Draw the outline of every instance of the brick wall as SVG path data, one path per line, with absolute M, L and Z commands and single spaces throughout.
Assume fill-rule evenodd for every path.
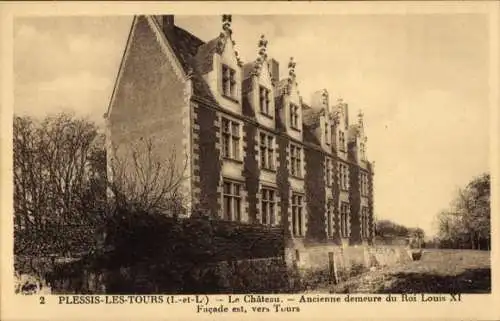
M 368 199 L 369 221 L 369 238 L 368 242 L 371 246 L 374 242 L 375 236 L 375 223 L 376 221 L 374 211 L 374 196 L 373 169 L 370 163 L 368 167 L 369 172 L 368 177 Z
M 195 123 L 199 126 L 199 132 L 196 147 L 192 154 L 199 160 L 199 171 L 194 170 L 194 175 L 199 182 L 199 208 L 204 211 L 207 211 L 212 218 L 218 217 L 220 210 L 220 204 L 219 183 L 221 170 L 220 155 L 220 145 L 219 147 L 220 138 L 219 123 L 216 111 L 208 107 L 201 105 L 195 109 L 196 119 Z
M 278 157 L 280 161 L 278 165 L 277 172 L 277 185 L 279 190 L 280 198 L 280 208 L 282 225 L 284 230 L 285 235 L 288 239 L 292 233 L 291 226 L 291 218 L 289 214 L 289 210 L 290 206 L 289 202 L 291 196 L 290 191 L 289 174 L 288 167 L 290 164 L 287 153 L 287 150 L 289 142 L 289 138 L 284 135 L 277 135 Z
M 246 143 L 244 163 L 244 170 L 245 184 L 247 192 L 249 222 L 259 222 L 258 218 L 257 201 L 257 195 L 259 187 L 259 175 L 260 171 L 257 156 L 258 145 L 256 140 L 257 134 L 257 128 L 255 124 L 249 122 L 245 122 L 243 128 L 245 134 L 244 139 Z
M 350 238 L 350 245 L 359 244 L 362 242 L 361 231 L 361 223 L 360 219 L 361 211 L 361 200 L 360 196 L 359 175 L 360 170 L 358 166 L 354 164 L 350 163 L 349 166 L 349 181 L 350 189 L 349 193 L 350 213 L 350 232 L 351 230 Z
M 185 174 L 186 154 L 189 148 L 188 132 L 186 128 L 189 124 L 189 105 L 186 93 L 187 81 L 173 59 L 168 56 L 145 17 L 138 17 L 130 39 L 129 47 L 124 58 L 107 119 L 108 147 L 112 147 L 108 154 L 110 158 L 114 157 L 125 164 L 125 169 L 134 175 L 135 169 L 131 159 L 132 145 L 141 157 L 145 155 L 146 146 L 145 141 L 153 142 L 153 160 L 167 165 L 175 154 L 174 167 L 179 176 Z
M 322 242 L 326 241 L 325 226 L 326 226 L 325 215 L 326 197 L 325 187 L 326 183 L 324 175 L 325 171 L 324 156 L 322 152 L 312 148 L 305 148 L 306 175 L 305 180 L 305 187 L 307 203 L 307 213 L 309 214 L 306 235 L 306 243 L 311 242 Z

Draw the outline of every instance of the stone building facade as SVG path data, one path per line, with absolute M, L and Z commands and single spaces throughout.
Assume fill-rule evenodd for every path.
M 288 74 L 279 75 L 279 62 L 267 56 L 268 41 L 262 36 L 256 48 L 256 60 L 243 64 L 235 50 L 230 15 L 223 15 L 221 33 L 212 40 L 205 42 L 175 25 L 173 16 L 135 16 L 109 107 L 106 114 L 108 145 L 126 154 L 130 145 L 145 138 L 153 139 L 160 161 L 168 161 L 173 153 L 180 173 L 186 177 L 182 184 L 182 190 L 187 199 L 185 216 L 190 216 L 195 211 L 201 211 L 215 219 L 239 221 L 243 224 L 283 225 L 289 254 L 298 256 L 303 249 L 321 244 L 339 247 L 371 243 L 374 236 L 373 197 L 373 167 L 366 157 L 366 140 L 362 113 L 354 123 L 350 124 L 348 105 L 340 99 L 331 105 L 328 90 L 321 89 L 313 93 L 309 104 L 305 104 L 299 94 L 295 64 L 292 58 L 287 63 Z

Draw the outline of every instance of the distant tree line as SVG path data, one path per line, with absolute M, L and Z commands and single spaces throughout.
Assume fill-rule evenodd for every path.
M 397 240 L 403 240 L 409 243 L 410 246 L 414 247 L 418 247 L 422 246 L 425 237 L 425 233 L 423 229 L 419 228 L 411 227 L 407 227 L 403 225 L 394 222 L 390 220 L 378 220 L 376 223 L 376 238 L 382 242 L 387 243 L 393 243 Z
M 490 173 L 486 173 L 474 178 L 463 188 L 459 189 L 451 204 L 449 209 L 441 211 L 436 218 L 438 229 L 438 234 L 434 242 L 441 248 L 471 249 L 482 250 L 490 250 L 491 244 L 490 195 Z

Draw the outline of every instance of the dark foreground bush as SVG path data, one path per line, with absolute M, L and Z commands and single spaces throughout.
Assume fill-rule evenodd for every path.
M 53 285 L 54 291 L 69 292 L 81 292 L 104 291 L 108 293 L 267 293 L 290 291 L 290 283 L 295 287 L 301 283 L 291 281 L 293 272 L 289 272 L 284 260 L 284 236 L 282 228 L 272 228 L 259 225 L 240 224 L 203 218 L 179 219 L 144 213 L 121 213 L 108 222 L 106 244 L 107 251 L 88 255 L 77 262 L 59 265 L 47 277 Z M 104 285 L 99 288 L 96 282 Z

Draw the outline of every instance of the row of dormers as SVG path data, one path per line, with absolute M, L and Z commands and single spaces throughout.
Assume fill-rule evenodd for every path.
M 299 93 L 296 72 L 296 63 L 291 57 L 287 66 L 288 74 L 281 78 L 279 74 L 279 62 L 268 56 L 267 49 L 268 41 L 263 34 L 258 41 L 256 58 L 250 62 L 243 64 L 235 48 L 231 26 L 232 19 L 231 15 L 222 15 L 222 30 L 218 36 L 198 47 L 194 59 L 196 68 L 208 85 L 216 101 L 221 107 L 234 113 L 241 114 L 255 118 L 258 123 L 265 127 L 284 131 L 295 140 L 302 141 L 306 140 L 305 131 L 312 132 L 315 143 L 328 151 L 333 151 L 335 146 L 341 157 L 347 158 L 349 143 L 354 143 L 361 159 L 366 161 L 366 142 L 361 113 L 357 124 L 349 126 L 348 111 L 348 105 L 340 99 L 334 106 L 329 103 L 329 93 L 325 88 L 312 93 L 310 105 L 305 104 Z M 163 16 L 163 24 L 168 25 L 174 25 L 173 16 Z

